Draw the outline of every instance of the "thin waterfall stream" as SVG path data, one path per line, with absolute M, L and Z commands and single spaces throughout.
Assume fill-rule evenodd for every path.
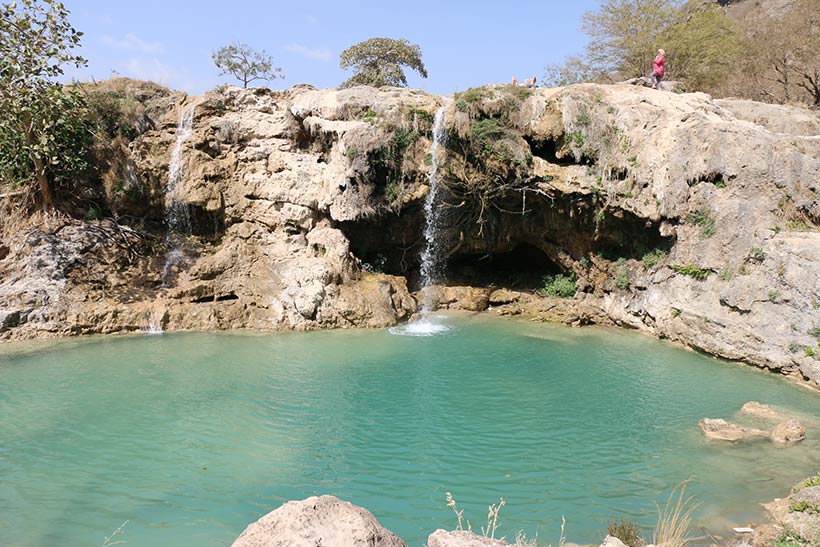
M 166 236 L 167 249 L 162 277 L 163 286 L 167 286 L 169 278 L 174 269 L 185 259 L 182 243 L 183 238 L 191 234 L 192 230 L 189 207 L 179 196 L 184 183 L 184 168 L 183 145 L 192 133 L 194 117 L 194 106 L 190 106 L 182 111 L 176 133 L 176 143 L 169 165 L 168 179 L 165 190 L 165 217 L 167 229 Z

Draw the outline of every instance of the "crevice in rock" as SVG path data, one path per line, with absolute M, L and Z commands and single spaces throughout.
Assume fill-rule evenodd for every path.
M 728 177 L 718 171 L 712 171 L 694 178 L 687 181 L 689 186 L 694 186 L 701 183 L 709 183 L 720 187 L 725 186 L 727 182 L 735 178 L 734 175 Z
M 558 154 L 562 147 L 555 139 L 537 139 L 531 136 L 523 136 L 529 146 L 533 156 L 538 157 L 552 164 L 563 166 L 577 165 L 578 163 L 571 154 Z
M 224 234 L 226 228 L 225 223 L 225 219 L 224 208 L 214 211 L 210 211 L 202 207 L 195 205 L 190 205 L 189 208 L 191 223 L 192 234 L 207 240 L 219 240 Z
M 228 301 L 234 300 L 238 300 L 240 298 L 232 292 L 222 295 L 217 295 L 200 297 L 195 299 L 191 300 L 192 303 L 206 303 Z

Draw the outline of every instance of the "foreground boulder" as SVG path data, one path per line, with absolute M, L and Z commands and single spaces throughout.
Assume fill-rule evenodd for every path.
M 708 439 L 735 442 L 764 438 L 768 437 L 769 433 L 762 430 L 751 428 L 745 428 L 721 419 L 714 419 L 706 418 L 699 421 L 700 426 L 705 435 Z
M 796 492 L 790 496 L 762 505 L 771 518 L 772 522 L 760 527 L 759 534 L 762 538 L 772 539 L 781 536 L 801 537 L 806 542 L 800 545 L 820 545 L 820 486 L 806 486 L 806 484 L 813 484 L 813 482 L 806 481 L 795 486 Z M 761 544 L 771 544 L 771 542 L 761 541 Z
M 785 444 L 798 442 L 804 440 L 806 436 L 806 432 L 804 426 L 797 419 L 788 419 L 777 425 L 770 435 L 773 442 Z
M 233 547 L 407 547 L 403 540 L 381 525 L 371 512 L 330 495 L 326 495 L 298 501 L 290 501 L 251 524 L 245 530 L 233 543 Z
M 440 529 L 429 535 L 427 543 L 428 547 L 505 547 L 511 545 L 505 541 L 500 539 L 493 539 L 481 536 L 469 531 L 460 530 L 458 531 L 448 531 Z
M 610 535 L 607 535 L 604 539 L 600 547 L 629 547 L 625 543 L 618 538 Z

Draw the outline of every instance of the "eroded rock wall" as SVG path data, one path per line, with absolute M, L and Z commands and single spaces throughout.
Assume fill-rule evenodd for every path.
M 443 103 L 450 141 L 440 167 L 448 191 L 443 235 L 453 283 L 491 288 L 464 305 L 576 322 L 616 322 L 729 358 L 820 381 L 820 347 L 820 119 L 813 113 L 793 108 L 637 88 L 590 85 L 537 90 L 492 86 L 445 98 L 405 89 L 318 90 L 306 85 L 279 92 L 228 87 L 150 110 L 152 127 L 128 145 L 130 176 L 143 198 L 137 219 L 118 209 L 115 220 L 89 221 L 54 218 L 0 234 L 0 335 L 1 339 L 146 329 L 151 325 L 168 329 L 293 329 L 390 325 L 414 314 L 423 221 L 433 115 Z M 179 115 L 193 106 L 194 130 L 182 147 L 184 178 L 180 198 L 190 209 L 193 230 L 175 250 L 165 233 L 163 199 Z M 575 275 L 579 291 L 574 299 L 547 299 L 534 292 L 545 273 Z M 458 291 L 448 290 L 442 304 L 458 308 Z M 183 258 L 168 261 L 173 250 Z

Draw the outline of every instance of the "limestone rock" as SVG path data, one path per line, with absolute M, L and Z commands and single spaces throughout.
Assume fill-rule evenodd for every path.
M 454 286 L 448 286 L 446 287 L 439 287 L 436 294 L 439 307 L 451 309 L 458 309 L 468 311 L 483 311 L 488 307 L 490 290 L 485 288 L 476 287 Z
M 805 538 L 810 546 L 820 544 L 820 514 L 816 513 L 820 506 L 813 503 L 819 498 L 816 489 L 820 491 L 820 487 L 811 487 L 802 489 L 795 494 L 791 496 L 762 505 L 776 526 L 775 531 L 779 533 L 784 529 L 792 531 Z M 802 501 L 809 505 L 804 510 L 796 510 L 802 505 L 796 505 Z M 805 490 L 809 490 L 799 498 L 796 497 Z M 763 530 L 772 530 L 767 527 Z
M 370 512 L 333 496 L 326 495 L 298 501 L 290 501 L 251 524 L 245 530 L 233 543 L 231 547 L 315 547 L 319 545 L 327 547 L 406 547 L 405 543 L 397 536 L 382 526 Z
M 629 547 L 624 543 L 618 538 L 610 535 L 607 535 L 604 539 L 600 547 Z
M 820 508 L 820 486 L 802 487 L 800 490 L 791 496 L 791 498 L 794 502 L 801 503 L 805 503 L 817 508 Z
M 782 422 L 775 427 L 771 434 L 771 438 L 773 442 L 785 444 L 798 442 L 804 440 L 806 436 L 806 432 L 804 426 L 797 419 L 789 419 Z
M 530 295 L 524 292 L 507 289 L 495 289 L 490 293 L 489 300 L 489 305 L 496 306 L 519 302 L 523 300 L 529 300 Z
M 781 415 L 768 405 L 759 403 L 754 401 L 750 401 L 741 406 L 741 413 L 743 413 L 752 416 L 769 419 L 775 419 Z
M 70 220 L 60 225 L 33 220 L 23 229 L 0 229 L 0 340 L 148 328 L 150 315 L 162 317 L 167 329 L 307 329 L 350 326 L 381 326 L 408 318 L 416 306 L 406 287 L 415 283 L 423 240 L 422 202 L 428 191 L 429 122 L 444 98 L 409 89 L 360 87 L 337 91 L 302 85 L 281 91 L 224 87 L 196 97 L 140 85 L 134 93 L 149 118 L 123 152 L 125 188 L 141 198 L 110 203 L 122 223 Z M 634 85 L 581 84 L 556 89 L 535 88 L 524 98 L 507 95 L 508 86 L 486 87 L 471 108 L 497 109 L 518 100 L 505 143 L 526 161 L 519 178 L 528 190 L 492 205 L 498 217 L 483 228 L 465 211 L 446 251 L 454 262 L 506 257 L 482 262 L 456 287 L 441 291 L 443 305 L 477 310 L 491 305 L 496 313 L 578 325 L 593 323 L 624 325 L 722 357 L 736 359 L 820 384 L 820 359 L 802 350 L 818 343 L 810 333 L 820 322 L 820 146 L 820 115 L 798 108 L 711 97 L 701 93 L 664 93 Z M 169 248 L 162 225 L 168 172 L 180 111 L 194 107 L 193 133 L 180 149 L 185 171 L 177 196 L 191 211 L 193 232 L 178 249 Z M 575 276 L 578 290 L 573 299 L 543 298 L 534 293 L 539 282 L 517 283 L 535 263 Z M 419 129 L 402 154 L 400 184 L 387 175 L 383 157 L 395 140 L 395 127 Z M 472 119 L 452 102 L 443 116 L 448 129 L 470 135 Z M 365 278 L 361 268 L 383 261 L 385 278 Z M 626 245 L 622 262 L 604 258 L 598 250 Z M 652 264 L 633 257 L 652 247 L 662 254 Z M 447 151 L 458 164 L 464 154 L 455 148 Z M 174 266 L 167 258 L 177 252 L 181 256 Z
M 505 541 L 498 539 L 492 539 L 478 535 L 469 531 L 448 531 L 440 529 L 429 535 L 427 545 L 429 547 L 505 547 L 511 545 Z
M 707 439 L 735 442 L 765 438 L 769 436 L 767 432 L 762 430 L 745 428 L 729 422 L 723 419 L 715 419 L 705 418 L 700 421 L 700 426 Z

